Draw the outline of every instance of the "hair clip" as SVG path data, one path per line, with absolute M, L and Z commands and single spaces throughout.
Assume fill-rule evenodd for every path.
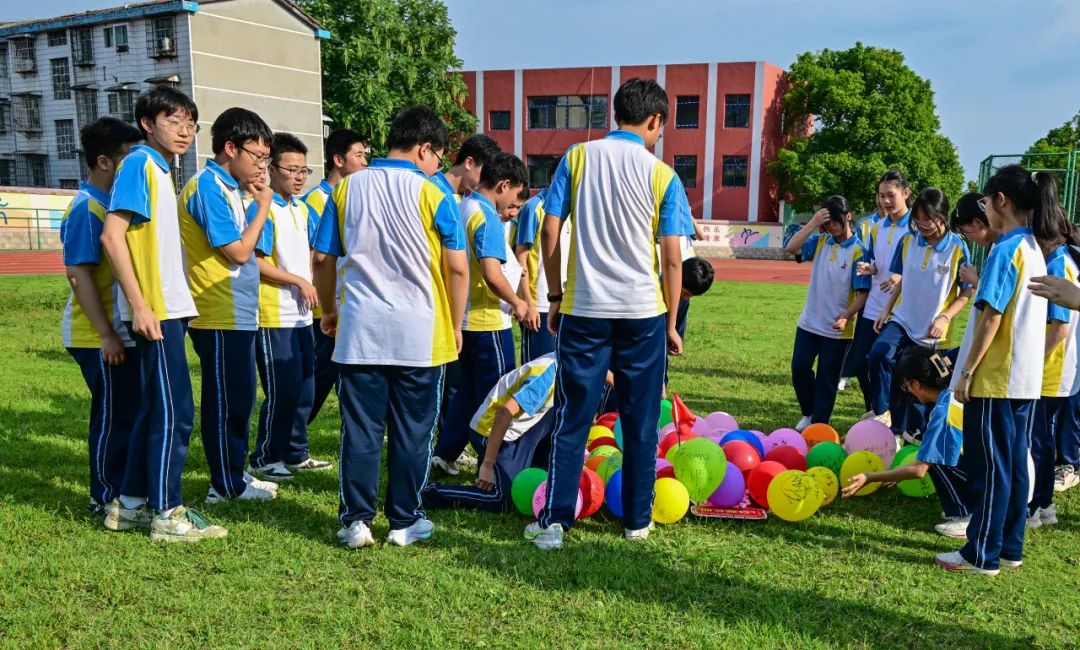
M 947 377 L 950 373 L 952 364 L 951 360 L 938 354 L 933 354 L 929 359 L 934 366 L 940 377 Z
M 1031 172 L 1030 178 L 1033 183 L 1038 184 L 1037 176 L 1038 172 Z

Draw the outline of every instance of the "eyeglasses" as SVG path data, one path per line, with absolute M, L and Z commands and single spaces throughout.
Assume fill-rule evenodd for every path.
M 439 167 L 442 167 L 443 161 L 443 156 L 438 154 L 435 150 L 434 148 L 429 145 L 429 149 L 433 155 L 437 158 Z
M 303 167 L 299 168 L 285 167 L 275 164 L 272 165 L 284 173 L 295 177 L 304 178 L 310 175 L 313 171 L 310 167 Z
M 271 159 L 271 155 L 259 155 L 243 146 L 240 146 L 240 149 L 250 155 L 257 167 L 266 167 Z
M 181 134 L 185 132 L 190 132 L 194 134 L 200 133 L 200 125 L 190 121 L 186 122 L 174 119 L 168 119 L 163 122 L 156 122 L 161 126 L 174 133 Z

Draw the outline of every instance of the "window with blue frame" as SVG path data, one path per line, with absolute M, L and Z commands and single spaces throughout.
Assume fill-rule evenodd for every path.
M 608 99 L 606 95 L 568 95 L 564 96 L 533 96 L 528 98 L 528 129 L 533 130 L 549 130 L 606 129 L 608 122 Z
M 686 189 L 694 189 L 697 185 L 697 179 L 698 159 L 696 155 L 674 155 L 674 169 Z
M 685 128 L 699 128 L 699 122 L 700 96 L 677 96 L 676 102 L 675 121 L 675 127 L 680 129 Z
M 548 187 L 554 168 L 562 157 L 558 155 L 527 155 L 527 164 L 529 175 L 529 182 L 530 188 L 539 189 Z
M 722 163 L 722 187 L 745 187 L 747 184 L 747 172 L 748 158 L 745 156 L 723 156 Z
M 725 128 L 749 128 L 750 124 L 750 94 L 730 94 L 725 96 Z

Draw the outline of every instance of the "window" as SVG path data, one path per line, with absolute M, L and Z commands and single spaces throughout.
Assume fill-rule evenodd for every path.
M 93 122 L 98 119 L 97 93 L 95 89 L 75 89 L 76 117 L 80 128 Z
M 489 116 L 489 129 L 493 131 L 504 131 L 511 130 L 511 115 L 510 111 L 490 111 Z
M 6 44 L 0 44 L 0 79 L 6 79 L 8 76 L 8 50 Z
M 148 55 L 153 58 L 176 57 L 175 33 L 173 20 L 171 16 L 153 18 L 151 22 L 148 44 Z
M 606 129 L 608 122 L 608 98 L 604 95 L 570 95 L 566 96 L 545 96 L 529 97 L 528 102 L 529 129 L 553 129 L 557 130 L 580 129 Z
M 113 29 L 111 26 L 103 29 L 104 48 L 112 48 L 112 41 Z
M 0 186 L 9 186 L 14 185 L 13 173 L 14 169 L 14 161 L 10 160 L 0 160 Z
M 93 28 L 82 28 L 72 31 L 72 55 L 73 63 L 77 66 L 90 66 L 94 65 L 93 37 Z
M 59 159 L 74 159 L 76 155 L 75 136 L 74 121 L 69 119 L 64 120 L 57 120 L 54 122 L 56 134 L 57 155 Z
M 9 104 L 5 103 L 0 103 L 0 134 L 4 134 L 8 132 L 9 117 L 10 113 Z
M 134 109 L 138 93 L 137 91 L 129 90 L 121 90 L 108 93 L 108 113 L 114 117 L 129 122 L 135 122 Z
M 528 155 L 529 182 L 530 188 L 544 188 L 548 187 L 553 170 L 560 160 L 560 156 L 556 155 Z
M 748 128 L 750 125 L 750 95 L 746 94 L 729 95 L 725 95 L 725 128 Z
M 674 169 L 686 189 L 692 189 L 696 188 L 697 182 L 697 170 L 698 164 L 696 155 L 674 155 Z
M 128 49 L 128 41 L 127 24 L 105 27 L 103 30 L 104 48 L 112 48 L 115 42 L 116 52 L 126 52 Z
M 47 156 L 34 154 L 16 154 L 14 183 L 21 186 L 48 187 Z
M 747 156 L 723 156 L 722 163 L 722 187 L 745 187 L 747 184 Z
M 676 128 L 699 128 L 699 116 L 700 100 L 699 96 L 677 96 L 676 104 L 675 125 Z
M 51 66 L 53 94 L 54 100 L 64 100 L 71 99 L 71 83 L 69 63 L 67 58 L 50 59 Z
M 54 30 L 47 33 L 47 42 L 49 47 L 62 46 L 67 44 L 67 34 L 65 30 Z
M 14 48 L 14 70 L 19 73 L 26 74 L 36 73 L 36 54 L 35 41 L 33 37 L 13 38 Z
M 79 187 L 79 181 L 76 179 L 59 179 L 58 183 L 60 189 L 66 189 L 77 190 Z
M 27 133 L 33 133 L 42 131 L 41 99 L 40 95 L 24 94 L 13 96 L 14 108 L 14 127 L 16 131 Z

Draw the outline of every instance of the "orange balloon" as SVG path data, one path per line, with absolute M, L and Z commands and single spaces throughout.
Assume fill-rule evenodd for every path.
M 608 457 L 606 456 L 599 455 L 597 456 L 590 456 L 586 462 L 585 465 L 587 468 L 595 472 L 598 471 L 599 467 Z
M 828 424 L 824 423 L 815 423 L 808 426 L 802 433 L 803 438 L 807 443 L 808 449 L 820 442 L 833 442 L 839 444 L 840 440 L 839 436 L 835 429 Z

